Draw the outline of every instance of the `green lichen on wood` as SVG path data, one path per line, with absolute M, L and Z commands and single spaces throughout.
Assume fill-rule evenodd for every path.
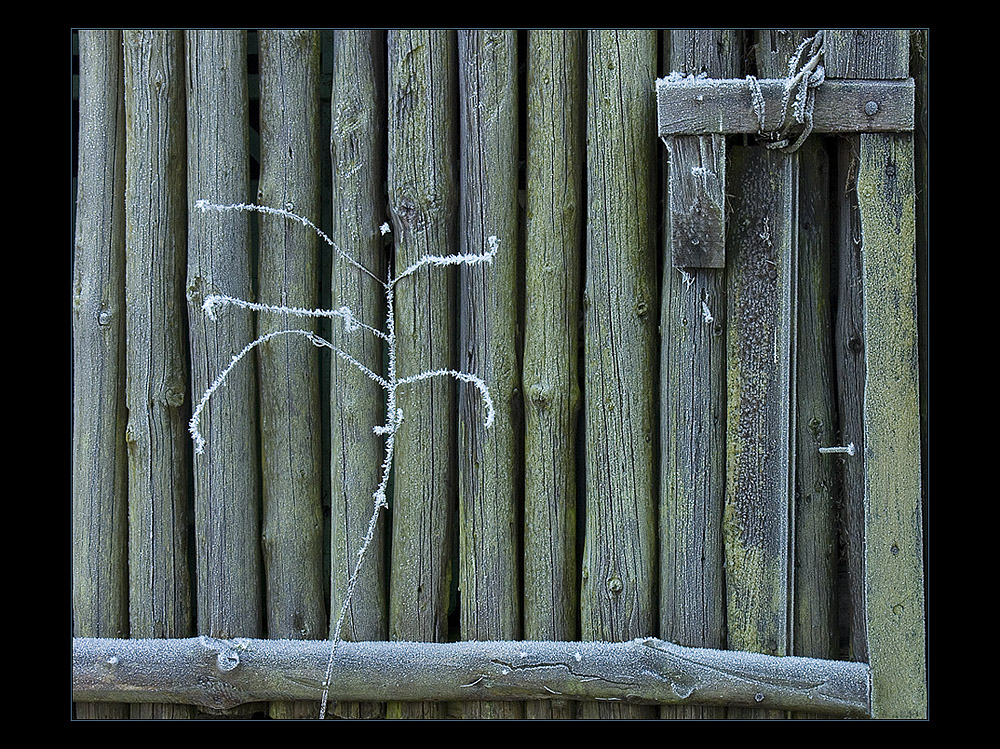
M 869 656 L 872 672 L 873 716 L 889 718 L 924 718 L 927 706 L 924 615 L 922 509 L 920 470 L 920 430 L 916 304 L 916 265 L 914 156 L 911 136 L 862 135 L 858 179 L 858 194 L 861 216 L 866 361 L 864 411 L 865 439 L 865 603 Z

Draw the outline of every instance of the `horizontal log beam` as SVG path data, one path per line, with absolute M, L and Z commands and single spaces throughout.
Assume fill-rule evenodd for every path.
M 658 132 L 661 137 L 676 135 L 702 135 L 711 133 L 750 134 L 760 132 L 761 124 L 753 106 L 750 83 L 745 79 L 714 79 L 690 77 L 678 80 L 664 79 L 657 80 L 658 118 Z M 815 106 L 813 114 L 813 131 L 819 133 L 899 132 L 914 130 L 914 79 L 894 80 L 852 80 L 828 79 L 815 90 Z M 765 103 L 764 132 L 777 131 L 782 125 L 781 105 L 785 89 L 785 79 L 763 79 L 758 81 Z
M 859 717 L 869 716 L 867 664 L 682 647 L 650 637 L 621 643 L 583 642 L 459 642 L 453 643 L 343 642 L 338 645 L 329 697 L 337 701 L 582 700 L 605 700 L 644 704 L 699 704 L 760 707 Z M 225 640 L 204 637 L 164 640 L 73 639 L 73 699 L 79 702 L 182 703 L 224 709 L 248 702 L 279 700 L 318 700 L 330 650 L 328 641 L 235 639 Z

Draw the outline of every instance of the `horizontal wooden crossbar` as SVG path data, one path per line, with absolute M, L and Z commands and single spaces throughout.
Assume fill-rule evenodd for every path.
M 765 113 L 763 129 L 753 106 L 750 83 L 745 79 L 686 78 L 678 80 L 661 79 L 657 81 L 658 117 L 658 132 L 661 137 L 673 135 L 698 135 L 714 133 L 741 134 L 776 131 L 782 126 L 781 105 L 785 90 L 785 79 L 763 79 L 758 82 L 765 101 Z M 820 133 L 899 132 L 914 130 L 915 89 L 913 79 L 891 80 L 850 80 L 828 79 L 815 90 L 815 106 L 813 114 L 813 131 Z
M 644 638 L 622 643 L 588 642 L 341 642 L 337 649 L 329 695 L 330 701 L 426 701 L 571 699 L 616 701 L 645 704 L 698 704 L 757 707 L 856 717 L 870 716 L 867 664 L 683 647 L 654 638 Z M 203 636 L 185 639 L 135 640 L 79 638 L 73 642 L 73 700 L 80 702 L 181 703 L 224 709 L 245 703 L 278 700 L 319 700 L 330 651 L 329 641 L 237 639 L 223 640 Z

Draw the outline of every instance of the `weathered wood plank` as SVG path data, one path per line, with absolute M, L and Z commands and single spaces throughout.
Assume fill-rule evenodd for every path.
M 331 110 L 332 216 L 331 239 L 378 278 L 385 278 L 387 265 L 380 227 L 385 220 L 386 45 L 384 32 L 340 29 L 334 33 Z M 384 438 L 373 433 L 373 426 L 385 422 L 383 389 L 357 368 L 335 356 L 331 358 L 330 394 L 331 502 L 331 636 L 374 509 L 373 493 L 381 480 L 381 465 L 384 458 Z M 385 562 L 384 520 L 380 520 L 361 568 L 341 634 L 345 640 L 385 640 L 388 634 Z M 347 305 L 359 319 L 380 329 L 386 316 L 384 290 L 371 278 L 333 252 L 331 306 Z M 342 325 L 332 325 L 331 342 L 374 372 L 383 372 L 383 342 L 372 334 L 346 331 Z M 384 716 L 385 705 L 339 702 L 331 712 L 340 717 L 374 718 Z
M 72 596 L 74 633 L 84 637 L 126 637 L 129 632 L 127 550 L 127 457 L 124 437 L 127 415 L 125 397 L 125 150 L 122 45 L 120 31 L 81 31 L 79 35 L 79 155 L 73 267 L 72 308 L 73 359 Z M 127 718 L 129 706 L 114 704 L 105 706 L 77 705 L 77 718 Z
M 584 541 L 581 599 L 581 637 L 586 640 L 619 641 L 651 633 L 655 626 L 655 564 L 656 556 L 653 457 L 656 321 L 653 312 L 657 305 L 653 178 L 655 146 L 653 93 L 648 84 L 656 69 L 656 35 L 646 31 L 590 31 L 588 38 L 588 205 L 585 319 L 586 536 Z M 588 704 L 581 707 L 585 717 L 652 717 L 650 710 L 626 705 Z
M 530 31 L 528 37 L 527 104 L 527 162 L 523 384 L 525 414 L 524 579 L 524 636 L 534 640 L 574 640 L 578 637 L 577 614 L 578 608 L 576 532 L 576 438 L 580 399 L 578 367 L 584 205 L 583 201 L 585 76 L 583 32 L 578 31 Z M 543 701 L 526 704 L 526 716 L 533 718 L 573 718 L 574 704 Z
M 719 135 L 709 135 L 701 137 L 669 136 L 660 130 L 669 153 L 671 167 L 668 171 L 668 199 L 672 266 L 679 268 L 722 268 L 725 264 L 725 139 Z M 677 30 L 668 32 L 667 45 L 671 77 L 705 75 L 715 79 L 739 74 L 742 67 L 742 48 L 740 32 L 729 30 Z
M 845 503 L 849 508 L 848 551 L 854 555 L 852 589 L 854 658 L 866 658 L 872 667 L 873 715 L 886 718 L 925 717 L 927 705 L 924 620 L 921 485 L 920 481 L 919 382 L 916 322 L 916 264 L 914 155 L 912 137 L 866 134 L 846 139 L 841 145 L 847 199 L 842 203 L 841 286 L 853 287 L 853 294 L 842 298 L 842 317 L 851 322 L 847 350 L 858 365 L 844 395 L 845 425 L 858 431 L 854 477 L 845 476 Z M 837 52 L 827 59 L 827 76 L 903 77 L 909 74 L 908 31 L 829 30 L 829 45 Z M 856 188 L 856 203 L 850 192 Z
M 726 144 L 724 135 L 713 134 L 705 136 L 681 136 L 663 138 L 670 157 L 668 190 L 671 232 L 671 265 L 676 268 L 721 268 L 725 266 L 725 218 Z
M 765 103 L 763 124 L 755 110 L 750 85 L 746 79 L 708 79 L 687 78 L 678 80 L 664 79 L 657 80 L 658 116 L 658 130 L 661 137 L 681 134 L 738 133 L 749 134 L 779 130 L 783 119 L 781 107 L 785 89 L 785 79 L 762 79 L 758 81 Z M 912 80 L 826 80 L 816 91 L 813 133 L 898 132 L 913 130 L 914 84 Z
M 861 135 L 858 186 L 862 233 L 862 282 L 864 305 L 865 362 L 864 431 L 865 487 L 865 612 L 869 660 L 872 672 L 873 717 L 879 718 L 925 718 L 927 706 L 924 619 L 922 504 L 920 465 L 920 443 L 914 202 L 915 198 L 913 142 L 909 138 Z
M 832 370 L 829 281 L 829 167 L 821 137 L 815 133 L 799 147 L 797 224 L 798 250 L 798 294 L 795 358 L 795 393 L 794 458 L 795 462 L 792 554 L 794 561 L 791 644 L 790 653 L 821 658 L 834 658 L 837 630 L 837 614 L 835 604 L 837 551 L 834 462 L 829 455 L 819 453 L 819 448 L 835 445 L 835 393 L 830 374 Z M 756 32 L 755 55 L 759 74 L 770 78 L 788 74 L 789 64 L 803 41 L 814 37 L 813 30 L 771 30 Z
M 683 272 L 664 261 L 661 317 L 660 404 L 660 635 L 685 646 L 721 648 L 725 646 L 724 581 L 724 558 L 721 528 L 725 493 L 725 347 L 726 293 L 724 272 L 718 269 L 693 268 Z M 714 32 L 668 31 L 664 46 L 669 49 L 669 69 L 686 74 L 704 73 L 715 78 L 737 75 L 742 71 L 743 33 L 723 30 Z M 663 718 L 724 719 L 725 708 L 702 706 L 669 706 L 661 708 Z M 665 217 L 665 246 L 670 246 L 671 216 L 668 210 Z
M 517 32 L 475 30 L 458 32 L 460 114 L 460 162 L 459 251 L 479 255 L 490 250 L 490 237 L 499 238 L 499 251 L 492 263 L 460 267 L 460 369 L 485 379 L 496 404 L 495 418 L 488 430 L 484 425 L 486 409 L 477 386 L 459 383 L 459 576 L 461 637 L 468 640 L 515 640 L 521 638 L 519 528 L 522 476 L 519 466 L 520 382 L 517 359 L 518 235 L 518 127 Z M 521 704 L 469 703 L 462 706 L 464 718 L 516 719 L 525 717 Z
M 867 670 L 864 664 L 681 647 L 655 638 L 642 638 L 620 643 L 590 642 L 472 642 L 441 643 L 379 642 L 343 643 L 338 653 L 330 697 L 349 700 L 483 700 L 531 701 L 561 699 L 672 704 L 755 705 L 822 712 L 832 716 L 863 717 L 868 715 Z M 329 652 L 322 642 L 242 639 L 226 641 L 204 637 L 170 641 L 91 639 L 74 639 L 74 698 L 78 700 L 175 700 L 220 708 L 253 700 L 284 698 L 306 699 L 319 691 Z
M 396 243 L 396 270 L 397 274 L 424 256 L 454 254 L 457 198 L 457 142 L 456 41 L 454 32 L 438 30 L 424 31 L 390 31 L 388 39 L 388 173 L 389 199 Z M 389 615 L 389 638 L 395 640 L 442 641 L 446 638 L 452 554 L 452 518 L 456 495 L 456 394 L 453 379 L 438 377 L 403 388 L 397 396 L 404 419 L 396 438 Z M 396 321 L 397 365 L 400 377 L 455 366 L 455 328 L 454 269 L 426 266 L 396 286 Z M 444 706 L 436 702 L 423 705 L 390 705 L 389 714 L 395 717 L 444 718 Z
M 266 342 L 259 347 L 263 554 L 267 632 L 271 638 L 326 639 L 327 619 L 323 596 L 323 522 L 321 496 L 322 463 L 319 388 L 319 350 L 300 337 L 283 336 Z M 257 203 L 316 218 L 320 212 L 319 32 L 312 31 L 264 31 L 259 31 L 261 168 Z M 261 303 L 310 309 L 318 307 L 319 272 L 318 237 L 310 228 L 277 216 L 259 215 L 258 295 Z M 316 320 L 265 312 L 258 314 L 258 335 L 289 329 L 317 330 Z M 272 718 L 314 717 L 319 711 L 318 703 L 272 703 L 269 712 Z
M 241 212 L 201 212 L 193 206 L 201 198 L 217 204 L 248 203 L 249 175 L 246 58 L 246 33 L 241 31 L 190 31 L 186 33 L 188 83 L 187 140 L 188 172 L 188 261 L 187 292 L 193 396 L 198 397 L 238 352 L 254 339 L 252 318 L 236 311 L 210 319 L 201 308 L 206 296 L 215 293 L 249 300 L 251 293 L 250 248 L 247 216 Z M 201 430 L 206 439 L 204 453 L 195 455 L 194 468 L 197 575 L 197 630 L 202 634 L 225 637 L 260 635 L 263 615 L 261 589 L 256 372 L 251 359 L 234 369 L 202 413 Z
M 188 569 L 189 489 L 191 478 L 191 449 L 187 426 L 191 408 L 188 389 L 187 328 L 184 293 L 186 268 L 185 91 L 183 35 L 180 31 L 124 31 L 126 140 L 126 266 L 127 400 L 129 413 L 126 436 L 129 458 L 129 568 L 130 632 L 132 637 L 159 638 L 191 636 L 193 610 Z M 132 717 L 175 719 L 191 717 L 189 707 L 172 705 L 132 705 Z
M 837 633 L 837 606 L 836 587 L 838 555 L 836 524 L 838 478 L 836 455 L 819 453 L 819 448 L 839 445 L 838 439 L 831 299 L 830 161 L 819 139 L 810 139 L 799 149 L 799 285 L 798 316 L 795 497 L 795 589 L 793 654 L 818 658 L 832 658 L 836 655 Z
M 791 584 L 790 549 L 793 473 L 795 303 L 797 242 L 797 157 L 757 147 L 735 147 L 730 151 L 730 175 L 741 188 L 734 200 L 729 236 L 728 361 L 727 492 L 724 525 L 726 550 L 728 645 L 732 649 L 786 656 L 790 649 Z

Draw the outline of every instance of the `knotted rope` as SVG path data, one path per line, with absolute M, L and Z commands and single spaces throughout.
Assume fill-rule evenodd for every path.
M 765 144 L 767 148 L 783 150 L 788 153 L 796 151 L 813 130 L 813 116 L 816 89 L 825 81 L 825 70 L 822 64 L 824 32 L 820 30 L 816 35 L 803 41 L 789 60 L 788 72 L 780 110 L 782 117 L 778 133 L 769 135 L 773 140 Z M 759 122 L 759 133 L 764 136 L 764 96 L 756 76 L 746 76 L 750 90 L 752 105 Z M 805 126 L 793 144 L 789 143 L 788 132 L 794 123 Z M 792 101 L 793 90 L 796 95 Z

